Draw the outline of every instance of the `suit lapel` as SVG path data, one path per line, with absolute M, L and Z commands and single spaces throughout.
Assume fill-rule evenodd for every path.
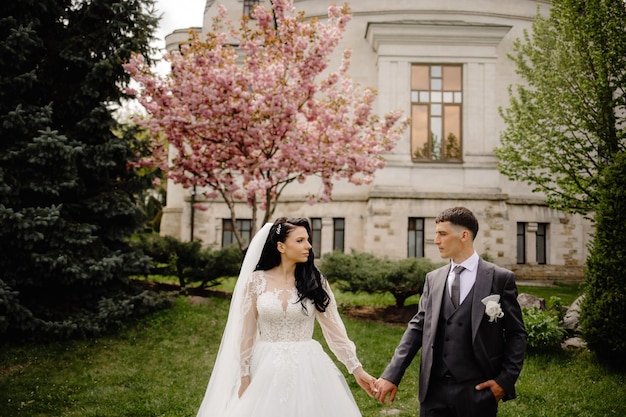
M 480 323 L 481 323 L 485 310 L 485 306 L 481 300 L 485 297 L 491 295 L 491 291 L 493 279 L 494 269 L 480 258 L 478 266 L 472 302 L 471 324 L 472 328 L 472 340 L 474 341 L 476 337 Z
M 433 276 L 431 294 L 432 306 L 431 326 L 432 330 L 437 328 L 440 312 L 442 305 L 443 298 L 443 294 L 447 278 L 450 270 L 450 266 L 439 269 L 440 270 L 436 271 L 436 275 Z

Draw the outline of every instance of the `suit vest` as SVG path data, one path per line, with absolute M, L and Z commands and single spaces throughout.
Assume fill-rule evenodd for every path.
M 471 317 L 473 295 L 474 291 L 473 286 L 470 292 L 460 305 L 455 309 L 450 298 L 447 283 L 443 293 L 443 301 L 438 323 L 433 356 L 434 361 L 432 375 L 436 378 L 441 378 L 447 373 L 451 374 L 457 382 L 461 382 L 476 378 L 480 378 L 484 376 L 474 356 L 472 344 Z

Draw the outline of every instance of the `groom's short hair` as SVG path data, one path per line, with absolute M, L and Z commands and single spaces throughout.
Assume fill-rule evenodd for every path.
M 456 207 L 449 208 L 441 212 L 435 219 L 435 223 L 448 222 L 468 229 L 472 234 L 472 240 L 475 239 L 479 229 L 479 225 L 477 220 L 473 213 L 467 208 L 458 206 Z

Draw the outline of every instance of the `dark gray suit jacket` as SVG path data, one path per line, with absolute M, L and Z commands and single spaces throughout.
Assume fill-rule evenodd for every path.
M 527 342 L 527 335 L 522 318 L 521 308 L 517 300 L 517 289 L 513 272 L 480 259 L 473 293 L 471 319 L 473 351 L 477 362 L 488 379 L 494 379 L 506 392 L 504 400 L 514 399 L 516 395 L 514 385 L 521 371 Z M 443 299 L 443 293 L 450 266 L 449 264 L 427 274 L 423 292 L 421 296 L 417 314 L 411 319 L 391 361 L 381 377 L 398 385 L 411 361 L 422 347 L 419 384 L 419 401 L 424 402 L 431 377 L 436 332 Z M 499 293 L 501 307 L 505 315 L 495 322 L 489 322 L 489 318 L 485 314 L 485 306 L 481 301 L 484 297 Z

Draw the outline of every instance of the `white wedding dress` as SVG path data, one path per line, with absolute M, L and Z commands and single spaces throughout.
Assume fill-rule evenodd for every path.
M 336 303 L 327 281 L 323 280 L 327 292 L 332 299 L 325 313 L 318 312 L 310 299 L 305 301 L 307 313 L 303 311 L 301 303 L 297 301 L 297 292 L 295 288 L 272 288 L 266 279 L 263 271 L 255 271 L 248 283 L 243 304 L 244 325 L 241 346 L 241 366 L 243 375 L 249 372 L 251 379 L 250 384 L 242 396 L 231 401 L 227 411 L 228 417 L 360 417 L 361 415 L 343 375 L 324 351 L 319 343 L 312 338 L 315 318 L 319 321 L 325 338 L 331 350 L 350 372 L 360 366 L 354 345 L 349 339 L 338 313 Z
M 324 288 L 331 300 L 324 313 L 318 312 L 311 300 L 305 300 L 306 314 L 302 309 L 295 287 L 279 288 L 266 279 L 264 271 L 254 271 L 273 223 L 266 223 L 253 238 L 246 252 L 230 304 L 229 314 L 209 382 L 196 417 L 362 417 L 344 377 L 318 342 L 312 339 L 315 321 L 319 322 L 327 344 L 335 355 L 351 373 L 361 365 L 357 358 L 355 346 L 349 339 L 337 309 L 337 304 L 327 281 L 322 278 Z M 238 392 L 242 375 L 250 375 L 250 384 L 240 399 Z

